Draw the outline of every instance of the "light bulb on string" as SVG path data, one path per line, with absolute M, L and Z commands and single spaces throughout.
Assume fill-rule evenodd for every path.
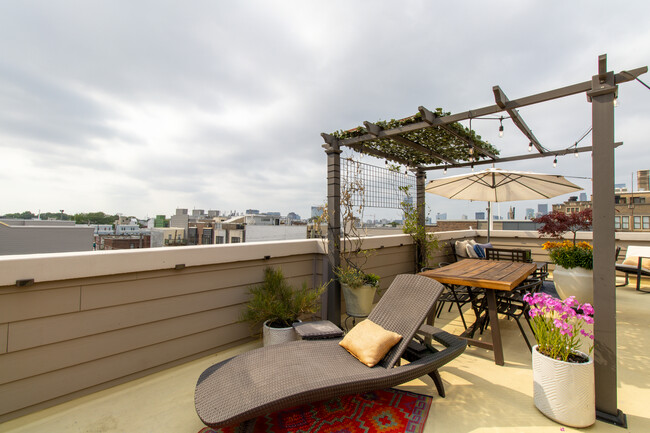
M 553 162 L 553 166 L 554 168 L 557 167 L 557 158 L 556 156 Z
M 448 174 L 447 173 L 447 166 L 445 165 L 443 172 L 444 175 Z
M 615 107 L 619 107 L 620 105 L 620 101 L 619 103 L 618 98 L 615 98 L 613 101 L 613 106 Z
M 504 132 L 504 128 L 502 124 L 503 117 L 502 115 L 500 119 L 499 134 L 499 138 L 503 138 Z
M 532 140 L 529 144 L 528 148 L 528 152 L 531 152 L 533 148 L 533 145 Z
M 577 158 L 579 157 L 579 154 L 577 150 L 577 142 L 575 146 L 574 157 Z

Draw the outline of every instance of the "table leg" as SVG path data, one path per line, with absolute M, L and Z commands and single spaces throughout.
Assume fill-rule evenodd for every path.
M 491 289 L 486 289 L 486 293 L 490 323 L 491 334 L 494 354 L 495 364 L 500 365 L 504 365 L 504 361 L 502 344 L 499 325 L 495 291 Z

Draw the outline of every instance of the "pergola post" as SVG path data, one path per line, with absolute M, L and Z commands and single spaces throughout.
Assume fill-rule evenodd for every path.
M 341 152 L 339 141 L 333 137 L 327 136 L 328 144 L 325 151 L 327 155 L 328 199 L 327 197 L 328 227 L 328 262 L 327 269 L 328 273 L 327 277 L 330 281 L 327 290 L 326 316 L 328 320 L 340 327 L 341 312 L 341 298 L 340 283 L 338 279 L 332 277 L 335 275 L 333 271 L 340 266 L 341 236 L 340 189 L 341 170 L 340 157 Z
M 596 409 L 598 419 L 626 427 L 626 416 L 617 407 L 616 314 L 615 263 L 614 197 L 615 167 L 614 134 L 614 101 L 617 90 L 614 74 L 606 70 L 606 55 L 600 55 L 598 75 L 592 77 L 592 89 L 587 94 L 592 103 L 592 137 L 593 209 L 593 258 L 594 314 L 594 352 Z
M 418 225 L 425 227 L 426 222 L 425 219 L 426 214 L 425 201 L 425 192 L 426 172 L 419 167 L 416 172 L 416 206 L 418 214 Z M 419 246 L 416 246 L 416 263 L 422 263 L 423 255 L 426 254 Z M 416 273 L 420 271 L 420 269 L 416 269 Z

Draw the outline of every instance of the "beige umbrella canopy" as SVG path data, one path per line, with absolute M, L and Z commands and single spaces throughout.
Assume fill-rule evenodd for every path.
M 546 199 L 581 190 L 583 189 L 560 175 L 555 175 L 505 170 L 494 168 L 490 168 L 479 172 L 453 176 L 437 179 L 428 183 L 425 191 L 452 199 L 480 201 L 495 202 Z M 490 208 L 488 204 L 488 242 L 490 237 Z

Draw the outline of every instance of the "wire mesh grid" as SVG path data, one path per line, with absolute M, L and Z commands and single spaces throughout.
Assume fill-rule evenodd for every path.
M 341 177 L 342 189 L 349 191 L 351 195 L 351 201 L 354 206 L 360 206 L 377 208 L 400 209 L 402 203 L 407 197 L 403 187 L 408 187 L 410 194 L 414 194 L 416 186 L 416 177 L 407 171 L 403 172 L 394 169 L 379 167 L 364 163 L 348 158 L 341 158 Z

